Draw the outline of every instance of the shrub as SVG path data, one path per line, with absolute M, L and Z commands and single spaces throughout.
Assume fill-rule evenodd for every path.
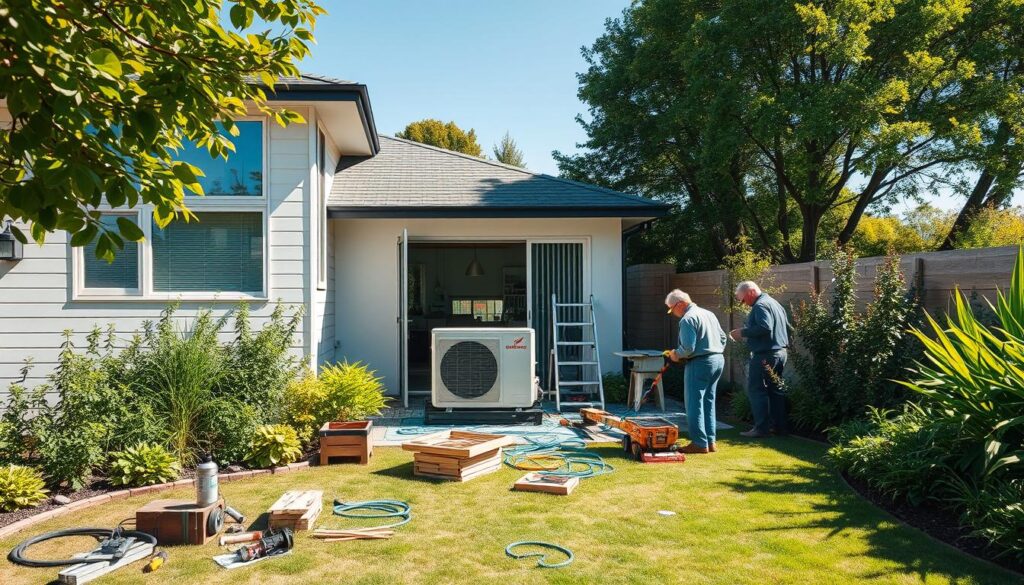
M 265 468 L 285 465 L 297 461 L 302 454 L 301 444 L 295 429 L 287 425 L 279 424 L 275 425 L 265 425 L 258 428 L 251 442 L 250 453 L 245 459 L 260 468 Z
M 872 300 L 863 314 L 856 311 L 856 269 L 854 256 L 848 249 L 837 249 L 830 258 L 835 278 L 831 285 L 831 300 L 827 305 L 824 293 L 817 295 L 808 303 L 802 303 L 794 317 L 797 342 L 792 361 L 796 380 L 787 386 L 793 421 L 799 427 L 821 430 L 862 415 L 867 407 L 891 408 L 905 401 L 908 393 L 891 379 L 898 377 L 917 355 L 917 348 L 906 331 L 914 321 L 917 303 L 914 291 L 908 293 L 897 257 L 888 257 L 878 269 Z
M 379 378 L 362 363 L 345 363 L 324 366 L 318 377 L 310 370 L 301 378 L 292 382 L 286 390 L 284 404 L 284 420 L 296 429 L 303 441 L 312 441 L 318 428 L 328 421 L 360 420 L 380 413 L 385 406 L 384 389 Z
M 235 322 L 236 338 L 225 347 L 224 374 L 214 385 L 216 396 L 230 400 L 245 403 L 258 410 L 261 423 L 276 422 L 279 415 L 283 393 L 287 385 L 300 374 L 301 368 L 300 360 L 290 352 L 294 335 L 301 322 L 304 310 L 301 306 L 290 315 L 286 315 L 284 307 L 280 302 L 276 305 L 268 322 L 258 331 L 254 331 L 249 321 L 249 306 L 241 302 L 236 312 Z
M 749 422 L 753 420 L 753 416 L 748 396 L 743 388 L 739 388 L 732 392 L 730 396 L 730 409 L 732 416 L 741 421 L 745 422 Z
M 8 512 L 19 509 L 35 506 L 47 498 L 47 492 L 43 478 L 37 470 L 24 466 L 11 464 L 0 468 L 0 511 Z
M 956 428 L 931 424 L 932 414 L 916 406 L 909 404 L 900 412 L 881 409 L 870 409 L 868 420 L 855 422 L 832 431 L 830 436 L 834 439 L 842 437 L 847 440 L 831 448 L 828 453 L 829 458 L 838 468 L 851 476 L 866 481 L 872 488 L 893 499 L 904 499 L 915 505 L 929 500 L 941 502 L 944 496 L 935 486 L 949 476 L 949 469 L 945 462 L 948 453 L 957 443 Z
M 243 461 L 248 454 L 250 449 L 251 440 L 262 423 L 262 414 L 252 405 L 230 399 L 221 399 L 213 406 L 210 416 L 209 427 L 212 433 L 210 440 L 210 449 L 218 463 L 223 466 Z
M 921 396 L 924 403 L 932 406 L 936 417 L 959 427 L 964 440 L 964 449 L 956 464 L 960 469 L 979 479 L 996 473 L 1007 479 L 1024 479 L 1024 398 L 1024 248 L 1019 252 L 1008 292 L 999 292 L 993 309 L 998 317 L 999 327 L 988 327 L 976 319 L 967 299 L 958 290 L 955 296 L 955 314 L 946 317 L 944 326 L 927 315 L 930 332 L 914 328 L 913 333 L 924 345 L 926 359 L 912 371 L 911 380 L 902 383 Z
M 180 466 L 176 459 L 163 446 L 146 443 L 140 443 L 121 452 L 113 453 L 110 471 L 110 480 L 113 485 L 134 487 L 165 483 L 177 478 L 180 471 Z
M 602 379 L 604 392 L 604 398 L 607 403 L 625 403 L 628 397 L 628 381 L 624 375 L 616 372 L 605 373 Z
M 192 323 L 191 329 L 179 333 L 171 319 L 178 305 L 172 305 L 165 309 L 155 327 L 148 323 L 143 336 L 145 348 L 136 358 L 132 387 L 145 397 L 163 422 L 163 441 L 182 466 L 189 466 L 194 463 L 196 454 L 201 448 L 207 429 L 203 425 L 214 402 L 213 388 L 224 375 L 224 353 L 218 342 L 218 336 L 225 322 L 224 318 L 214 320 L 209 310 L 200 311 Z
M 1024 480 L 994 480 L 990 479 L 980 484 L 961 481 L 951 486 L 953 493 L 952 500 L 963 510 L 962 521 L 965 525 L 973 527 L 973 534 L 1002 548 L 1001 554 L 1013 554 L 1019 561 L 1024 561 Z

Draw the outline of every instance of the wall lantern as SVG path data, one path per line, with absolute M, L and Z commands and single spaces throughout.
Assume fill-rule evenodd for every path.
M 7 261 L 17 261 L 23 259 L 23 245 L 13 234 L 11 230 L 12 221 L 8 220 L 5 228 L 0 234 L 0 260 Z

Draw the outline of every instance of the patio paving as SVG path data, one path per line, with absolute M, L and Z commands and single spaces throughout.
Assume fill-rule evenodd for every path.
M 516 436 L 522 444 L 530 440 L 579 439 L 588 442 L 617 442 L 623 435 L 617 430 L 595 426 L 584 430 L 560 426 L 559 419 L 579 420 L 579 415 L 570 409 L 562 413 L 556 412 L 552 403 L 543 403 L 545 413 L 541 425 L 424 425 L 424 408 L 427 398 L 411 399 L 409 408 L 398 405 L 388 408 L 379 416 L 372 418 L 374 424 L 371 434 L 374 446 L 397 446 L 413 437 L 453 428 L 498 434 L 507 434 Z M 644 405 L 639 413 L 630 410 L 623 404 L 608 404 L 606 410 L 620 416 L 662 416 L 685 431 L 685 412 L 682 402 L 666 397 L 666 408 L 664 412 L 651 405 Z M 732 429 L 726 422 L 717 421 L 718 430 Z

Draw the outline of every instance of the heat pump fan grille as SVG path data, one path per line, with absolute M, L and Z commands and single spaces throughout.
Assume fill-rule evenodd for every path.
M 497 380 L 498 372 L 497 362 L 491 350 L 483 344 L 473 341 L 460 341 L 447 350 L 442 358 L 440 366 L 440 373 L 441 379 L 448 391 L 456 396 L 466 399 L 479 398 L 491 390 Z

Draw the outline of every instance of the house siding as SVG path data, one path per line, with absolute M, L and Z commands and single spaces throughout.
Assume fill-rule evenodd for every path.
M 336 282 L 334 288 L 337 308 L 336 325 L 338 344 L 335 358 L 365 362 L 381 376 L 390 394 L 398 394 L 398 279 L 396 243 L 406 227 L 411 238 L 432 237 L 476 239 L 586 238 L 590 246 L 589 289 L 595 298 L 602 366 L 605 371 L 621 371 L 621 360 L 613 354 L 621 350 L 622 322 L 621 222 L 618 218 L 571 219 L 454 219 L 420 220 L 360 219 L 334 220 Z
M 314 251 L 311 260 L 313 280 L 312 326 L 314 354 L 313 361 L 318 367 L 323 364 L 333 363 L 335 356 L 335 299 L 333 294 L 335 269 L 334 264 L 334 238 L 332 222 L 328 219 L 325 223 L 326 253 L 326 267 L 325 288 L 318 288 L 319 252 L 318 246 L 323 242 L 315 229 L 311 231 L 311 247 Z M 325 162 L 328 170 L 324 182 L 325 192 L 330 193 L 334 178 L 334 171 L 337 167 L 340 154 L 328 135 Z M 311 219 L 313 225 L 318 225 L 316 215 L 319 211 L 314 204 Z
M 9 384 L 22 379 L 21 370 L 26 359 L 32 359 L 33 367 L 25 382 L 34 385 L 44 381 L 56 363 L 65 329 L 73 330 L 72 341 L 77 346 L 84 346 L 86 334 L 94 327 L 106 328 L 111 323 L 121 340 L 126 340 L 147 321 L 156 319 L 167 305 L 167 301 L 124 299 L 97 301 L 72 300 L 72 262 L 66 233 L 59 232 L 49 235 L 44 245 L 27 244 L 24 248 L 24 259 L 18 262 L 0 262 L 0 402 L 4 399 Z M 267 121 L 269 131 L 268 150 L 267 263 L 268 301 L 249 301 L 253 324 L 258 327 L 267 321 L 278 299 L 291 309 L 307 303 L 305 287 L 312 266 L 306 234 L 309 217 L 309 180 L 312 161 L 309 145 L 309 126 L 296 123 L 284 129 Z M 206 302 L 183 302 L 176 314 L 181 327 L 203 308 L 211 308 L 217 317 L 233 311 L 238 304 L 232 301 Z M 289 349 L 297 357 L 308 353 L 305 343 L 310 318 L 308 309 Z M 223 336 L 225 340 L 233 338 L 233 322 L 229 322 Z M 8 117 L 6 110 L 0 109 L 0 123 Z M 309 114 L 308 108 L 297 107 L 301 114 Z

